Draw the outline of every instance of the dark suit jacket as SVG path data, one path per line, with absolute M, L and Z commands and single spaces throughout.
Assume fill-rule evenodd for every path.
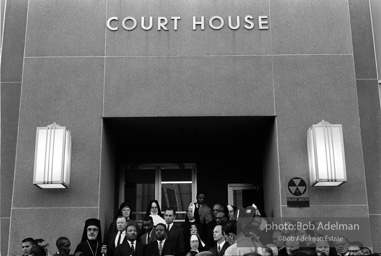
M 210 207 L 204 203 L 205 204 L 200 205 L 198 208 L 199 219 L 201 224 L 204 225 L 208 223 L 213 220 L 213 218 L 212 211 Z
M 109 256 L 113 256 L 115 251 L 115 240 L 118 233 L 115 233 L 110 235 L 107 247 L 107 255 Z M 127 240 L 126 236 L 125 236 L 122 243 L 125 243 Z
M 211 220 L 206 226 L 206 234 L 207 234 L 204 241 L 205 241 L 207 249 L 208 248 L 213 248 L 216 244 L 215 240 L 214 242 L 213 231 L 214 229 L 217 224 L 215 220 Z
M 222 248 L 221 249 L 219 253 L 217 251 L 217 246 L 215 246 L 209 250 L 209 251 L 213 253 L 213 255 L 217 256 L 221 256 L 225 254 L 226 249 L 231 245 L 226 241 Z
M 278 248 L 279 250 L 278 256 L 289 256 L 285 247 L 284 247 L 281 249 Z
M 133 252 L 128 241 L 126 241 L 122 244 L 119 245 L 115 250 L 115 256 L 131 256 L 129 255 L 136 256 L 144 256 L 144 253 L 145 245 L 136 240 L 135 239 L 134 247 L 135 245 L 135 249 Z
M 143 234 L 140 238 L 140 242 L 144 245 L 147 245 L 147 233 Z M 154 242 L 152 241 L 156 241 L 156 237 L 154 229 L 153 228 L 150 235 L 150 239 L 149 243 Z
M 170 240 L 166 239 L 164 244 L 163 247 L 161 255 L 159 252 L 158 243 L 157 241 L 152 242 L 149 244 L 147 246 L 145 250 L 145 256 L 156 256 L 173 255 L 177 256 L 178 255 L 176 245 Z
M 181 227 L 177 226 L 174 224 L 170 230 L 171 231 L 167 231 L 167 240 L 168 240 L 172 241 L 175 245 L 177 249 L 178 253 L 178 255 L 184 255 L 185 253 L 184 245 L 185 245 L 184 241 L 183 230 Z

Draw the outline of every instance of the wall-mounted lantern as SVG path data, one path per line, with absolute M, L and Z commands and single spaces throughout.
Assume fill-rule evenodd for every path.
M 310 182 L 311 186 L 338 186 L 347 181 L 346 170 L 344 147 L 342 125 L 340 124 L 331 124 L 323 120 L 319 123 L 311 126 L 308 131 L 307 134 L 308 154 L 309 160 Z
M 70 131 L 63 127 L 54 123 L 46 127 L 37 127 L 35 152 L 34 175 L 33 184 L 43 189 L 49 189 L 68 188 L 70 181 L 71 155 L 71 136 Z

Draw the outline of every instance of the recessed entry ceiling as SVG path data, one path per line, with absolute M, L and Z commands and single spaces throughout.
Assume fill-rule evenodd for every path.
M 170 144 L 185 143 L 189 144 L 215 142 L 238 142 L 258 140 L 263 141 L 263 137 L 267 139 L 272 130 L 275 117 L 132 117 L 130 118 L 104 118 L 105 125 L 108 133 L 112 133 L 114 140 L 118 143 L 141 144 Z

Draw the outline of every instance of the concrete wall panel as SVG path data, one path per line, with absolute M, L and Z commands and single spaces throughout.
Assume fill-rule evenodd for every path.
M 27 7 L 28 1 L 7 0 L 5 23 L 0 23 L 3 30 L 3 24 L 4 26 L 2 46 L 1 72 L 1 82 L 21 82 L 23 61 L 24 51 L 25 33 L 26 29 Z
M 115 184 L 116 174 L 116 163 L 117 153 L 114 149 L 115 145 L 113 143 L 115 140 L 111 131 L 107 129 L 106 125 L 103 123 L 102 130 L 102 146 L 101 171 L 100 194 L 100 210 L 99 217 L 101 222 L 105 224 L 106 230 L 104 230 L 104 235 L 108 230 L 108 228 L 113 219 L 114 215 L 114 210 L 113 212 L 115 202 L 117 199 L 115 191 L 120 188 L 116 188 Z
M 338 0 L 334 1 L 316 0 L 312 1 L 306 0 L 291 0 L 287 1 L 281 0 L 270 0 L 271 16 L 272 46 L 274 54 L 348 54 L 352 53 L 352 49 L 350 33 L 350 28 L 348 6 L 347 0 Z
M 19 115 L 20 93 L 21 83 L 1 83 L 1 109 L 2 113 L 1 118 L 2 118 L 1 127 L 1 161 L 0 184 L 0 217 L 9 217 L 11 212 L 12 196 L 15 163 L 18 123 Z
M 381 214 L 381 201 L 379 196 L 381 192 L 380 184 L 381 182 L 381 157 L 380 159 L 381 151 L 381 115 L 379 93 L 378 83 L 377 80 L 358 80 L 357 83 L 361 124 L 361 131 L 363 144 L 365 169 L 369 206 L 369 214 Z
M 18 136 L 18 140 L 13 208 L 20 207 L 87 206 L 92 207 L 99 205 L 99 186 L 100 164 L 102 100 L 103 84 L 103 58 L 40 58 L 38 59 L 26 59 L 24 71 L 24 81 L 22 85 L 22 91 L 20 115 L 20 126 Z M 70 189 L 65 190 L 41 190 L 33 185 L 33 175 L 36 127 L 51 125 L 53 122 L 66 127 L 71 131 L 72 139 L 72 168 Z
M 362 150 L 360 124 L 357 101 L 357 93 L 355 83 L 352 56 L 281 56 L 274 58 L 274 72 L 276 107 L 279 138 L 279 157 L 281 174 L 282 196 L 282 204 L 286 205 L 287 176 L 302 176 L 309 177 L 307 147 L 307 130 L 312 125 L 318 123 L 322 120 L 343 125 L 344 141 L 348 182 L 339 187 L 328 188 L 330 187 L 311 188 L 309 192 L 311 205 L 367 205 L 366 190 Z
M 381 215 L 371 215 L 370 218 L 371 227 L 376 227 L 372 229 L 372 233 L 373 247 L 373 252 L 380 252 L 381 250 L 381 234 L 378 227 L 380 227 L 381 225 Z
M 337 218 L 341 217 L 346 218 L 357 217 L 364 218 L 368 218 L 368 210 L 367 205 L 311 205 L 311 207 L 305 208 L 294 208 L 283 205 L 282 208 L 283 217 L 298 218 L 298 217 L 325 218 Z
M 353 51 L 355 63 L 356 73 L 356 79 L 370 78 L 377 79 L 377 74 L 375 58 L 375 50 L 373 42 L 373 35 L 370 12 L 369 1 L 349 0 L 350 14 L 350 18 L 352 31 Z
M 271 138 L 268 141 L 265 155 L 263 177 L 263 186 L 264 194 L 265 210 L 267 217 L 281 217 L 281 195 L 280 176 L 281 174 L 279 168 L 278 154 L 277 141 L 278 143 L 276 121 L 272 128 Z
M 49 245 L 50 253 L 54 254 L 57 250 L 55 243 L 57 239 L 62 236 L 69 238 L 71 242 L 71 253 L 74 253 L 75 248 L 81 241 L 85 220 L 91 218 L 98 218 L 98 214 L 99 208 L 74 207 L 72 208 L 59 207 L 55 208 L 48 207 L 46 208 L 25 208 L 13 209 L 12 213 L 10 241 L 9 253 L 6 255 L 21 255 L 21 242 L 24 238 L 31 237 L 36 239 L 39 238 L 43 238 Z M 102 226 L 102 233 L 105 227 Z
M 212 115 L 216 116 L 247 115 L 274 115 L 273 93 L 271 71 L 271 57 L 227 57 L 216 57 L 206 58 L 202 57 L 148 58 L 108 58 L 106 64 L 105 117 L 130 116 L 203 116 Z
M 8 250 L 9 234 L 10 217 L 6 218 L 0 218 L 0 246 L 1 252 L 0 250 L 1 255 L 9 255 L 7 254 Z
M 80 0 L 68 1 L 52 0 L 54 1 L 34 0 L 30 0 L 28 10 L 28 18 L 25 56 L 103 56 L 105 47 L 105 28 L 106 0 L 92 1 L 84 1 Z

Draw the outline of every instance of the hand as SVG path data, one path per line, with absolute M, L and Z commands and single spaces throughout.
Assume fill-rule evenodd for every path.
M 107 245 L 103 245 L 101 249 L 101 253 L 102 255 L 106 255 L 107 253 Z

